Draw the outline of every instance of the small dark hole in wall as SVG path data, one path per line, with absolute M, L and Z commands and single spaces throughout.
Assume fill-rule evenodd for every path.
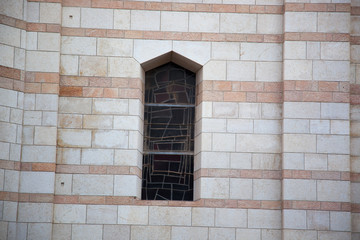
M 61 182 L 61 186 L 64 186 L 64 182 Z
M 68 15 L 70 16 L 68 17 L 72 19 L 74 17 L 72 15 Z

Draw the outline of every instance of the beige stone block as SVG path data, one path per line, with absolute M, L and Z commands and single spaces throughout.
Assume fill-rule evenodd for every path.
M 114 165 L 129 166 L 142 166 L 142 154 L 137 150 L 115 150 L 115 152 Z
M 5 14 L 3 15 L 9 16 L 15 18 L 21 19 L 23 15 L 23 2 L 20 0 L 4 0 L 0 2 L 0 14 Z
M 202 208 L 193 207 L 192 210 L 191 217 L 192 215 L 192 226 L 214 226 L 215 216 L 215 209 L 213 208 Z
M 218 227 L 238 227 L 243 228 L 247 227 L 247 219 L 248 217 L 247 210 L 243 209 L 234 209 L 220 208 L 216 208 L 215 219 L 215 226 Z
M 25 70 L 25 59 L 26 51 L 23 49 L 15 48 L 14 59 L 14 68 L 21 69 L 21 70 Z
M 13 68 L 14 66 L 14 48 L 12 47 L 0 44 L 0 50 L 1 54 L 0 59 L 0 64 L 3 66 Z
M 112 195 L 113 193 L 113 176 L 111 175 L 94 175 L 78 174 L 74 174 L 73 177 L 73 194 L 84 195 Z
M 236 134 L 236 151 L 241 152 L 259 152 L 276 153 L 280 152 L 281 144 L 281 137 L 278 135 L 273 135 L 255 134 L 257 135 L 249 134 Z
M 148 206 L 134 206 L 120 205 L 122 206 L 118 206 L 118 211 L 117 215 L 118 215 L 117 222 L 118 224 L 122 224 L 143 225 L 147 225 L 148 223 Z
M 5 160 L 9 160 L 10 146 L 10 144 L 8 143 L 0 142 L 0 159 Z
M 237 118 L 238 116 L 238 105 L 237 103 L 229 102 L 214 102 L 213 104 L 213 108 L 212 113 L 213 117 L 218 118 Z
M 32 126 L 28 127 L 30 126 L 23 126 L 22 139 L 22 143 L 25 144 L 33 144 L 34 132 L 34 127 Z
M 146 40 L 140 39 L 138 40 L 134 40 L 134 57 L 139 63 L 143 63 L 169 52 L 172 50 L 172 43 L 171 41 L 159 40 Z
M 347 42 L 321 42 L 321 59 L 324 60 L 349 60 L 350 50 L 350 44 Z
M 93 147 L 106 148 L 128 148 L 128 143 L 129 135 L 127 131 L 115 130 L 98 130 L 93 132 L 93 140 L 92 145 Z
M 19 175 L 19 171 L 10 170 L 6 170 L 4 171 L 3 180 L 3 187 L 4 191 L 13 192 L 18 192 L 19 188 L 19 179 L 20 179 Z
M 171 227 L 169 226 L 131 226 L 131 239 L 135 239 L 154 240 L 166 240 L 171 239 Z
M 358 16 L 351 16 L 350 21 L 351 21 L 350 26 L 350 33 L 353 35 L 359 35 L 360 33 L 360 17 Z
M 3 221 L 1 222 L 0 223 L 0 236 L 2 239 L 6 239 L 7 237 L 8 222 Z
M 350 167 L 350 160 L 348 155 L 328 155 L 328 170 L 331 171 L 349 171 Z
M 129 149 L 136 149 L 141 152 L 142 152 L 143 148 L 143 134 L 138 131 L 129 131 Z
M 53 210 L 53 204 L 51 203 L 19 203 L 18 210 L 18 222 L 35 222 L 50 223 L 52 222 Z
M 101 205 L 90 205 L 88 206 L 87 207 L 87 218 L 86 223 L 91 224 L 116 224 L 117 220 L 117 206 Z
M 81 160 L 81 164 L 90 165 L 113 165 L 114 153 L 114 151 L 109 149 L 83 149 L 82 151 Z
M 78 71 L 79 67 L 78 64 L 79 60 L 78 56 L 65 55 L 61 55 L 60 60 L 60 74 L 63 75 L 78 75 Z
M 126 56 L 130 57 L 132 56 L 133 46 L 133 41 L 129 39 L 116 39 L 98 38 L 97 41 L 97 55 L 106 56 Z
M 328 120 L 310 120 L 310 133 L 325 134 L 331 133 L 330 132 L 330 121 Z
M 40 9 L 40 5 L 39 2 L 29 2 L 27 3 L 26 16 L 26 20 L 29 22 L 39 22 Z M 20 7 L 19 9 L 21 9 Z
M 360 49 L 359 45 L 351 45 L 350 52 L 350 59 L 352 63 L 360 63 L 360 59 L 359 55 L 360 53 Z
M 350 134 L 350 122 L 346 120 L 345 121 L 341 120 L 331 120 L 331 134 L 346 134 L 344 135 Z
M 284 228 L 291 229 L 306 229 L 306 211 L 304 210 L 294 210 L 288 209 L 290 210 L 284 209 L 283 212 L 283 224 Z
M 283 196 L 284 200 L 304 200 L 313 201 L 317 200 L 316 195 L 317 195 L 316 188 L 317 188 L 315 180 L 311 180 L 289 179 L 284 179 L 283 182 Z
M 203 67 L 203 80 L 226 80 L 226 62 L 224 61 L 210 61 L 205 65 Z
M 190 12 L 189 15 L 189 32 L 205 32 L 218 33 L 220 28 L 219 23 L 219 14 L 217 13 L 206 13 L 194 12 Z
M 203 134 L 199 134 L 196 138 L 195 136 L 195 152 L 197 153 L 201 151 L 211 151 L 212 149 L 212 134 L 210 133 L 201 133 Z
M 86 205 L 72 204 L 55 204 L 54 207 L 54 223 L 85 223 L 86 219 Z
M 71 195 L 72 191 L 72 174 L 59 174 L 57 173 L 55 177 L 55 194 L 62 195 Z
M 327 135 L 318 135 L 317 138 L 317 152 L 322 153 L 346 154 L 350 154 L 350 141 L 349 136 L 345 136 Z
M 344 232 L 326 231 L 323 231 L 319 232 L 319 240 L 330 240 L 347 239 L 351 239 L 351 237 L 355 235 L 355 239 L 357 237 L 356 235 L 349 232 Z
M 40 3 L 40 22 L 43 23 L 47 23 L 60 24 L 61 22 L 61 4 L 59 3 Z
M 306 210 L 306 215 L 307 229 L 320 230 L 329 230 L 330 219 L 328 211 L 318 211 L 308 210 L 307 212 Z
M 141 180 L 138 176 L 134 175 L 117 175 L 115 176 L 114 185 L 114 195 L 117 196 L 129 196 L 136 197 L 140 198 L 141 194 Z
M 260 228 L 277 229 L 281 228 L 281 210 L 267 210 L 253 209 L 249 209 L 248 212 L 248 227 L 251 228 Z
M 34 142 L 35 144 L 44 145 L 56 145 L 56 143 L 57 137 L 56 139 L 57 132 L 57 128 L 55 127 L 43 127 L 37 126 L 35 127 Z
M 326 171 L 327 169 L 327 159 L 328 159 L 326 154 L 305 154 L 305 169 L 308 170 L 321 170 Z
M 306 59 L 307 49 L 307 43 L 303 41 L 285 41 L 284 44 L 284 59 L 286 60 L 290 59 L 297 60 L 302 59 Z
M 241 43 L 241 60 L 260 61 L 282 61 L 282 44 L 274 43 Z
M 91 131 L 89 130 L 66 129 L 65 129 L 62 129 L 58 130 L 58 145 L 61 147 L 91 147 Z
M 0 141 L 15 143 L 16 141 L 16 130 L 17 126 L 16 124 L 12 124 L 8 123 L 0 122 Z
M 108 69 L 106 68 L 108 67 L 107 62 L 107 58 L 105 57 L 85 56 L 80 56 L 79 65 L 79 75 L 82 76 L 107 76 Z
M 57 126 L 57 120 L 58 116 L 57 112 L 43 111 L 42 120 L 42 125 L 45 126 Z
M 283 119 L 283 104 L 273 103 L 261 103 L 261 118 L 266 119 Z M 240 104 L 240 109 L 239 109 L 241 112 L 241 106 L 244 106 Z M 254 105 L 256 105 L 255 103 Z
M 81 240 L 85 239 L 92 240 L 102 239 L 103 233 L 102 234 L 103 228 L 103 226 L 101 225 L 74 225 L 76 224 L 72 225 L 72 240 Z
M 201 152 L 200 155 L 201 163 L 201 167 L 204 168 L 229 168 L 230 164 L 230 153 L 220 152 Z
M 25 193 L 47 193 L 52 194 L 54 193 L 54 189 L 55 173 L 51 172 L 21 172 L 20 177 L 20 192 Z
M 18 95 L 16 91 L 0 88 L 0 105 L 2 105 L 4 107 L 17 107 L 17 97 Z
M 236 42 L 213 42 L 212 45 L 212 59 L 221 60 L 239 60 L 240 56 L 240 44 Z
M 350 68 L 349 61 L 314 61 L 313 64 L 313 80 L 328 81 L 349 81 L 350 75 Z
M 283 139 L 283 148 L 285 152 L 308 152 L 306 153 L 316 152 L 317 148 L 316 143 L 316 135 L 300 134 L 284 134 Z
M 255 62 L 235 61 L 231 61 L 227 62 L 227 70 L 226 74 L 227 78 L 225 79 L 232 81 L 255 81 Z
M 330 230 L 335 231 L 351 231 L 351 213 L 349 212 L 337 212 L 331 211 L 330 214 Z
M 352 121 L 350 127 L 350 132 L 351 136 L 358 137 L 360 136 L 360 122 L 358 121 Z
M 342 202 L 349 202 L 350 200 L 350 183 L 347 181 L 337 181 L 323 180 L 319 180 L 317 183 L 317 197 L 319 201 L 323 201 Z
M 90 8 L 81 8 L 81 27 L 84 28 L 93 28 L 108 29 L 112 29 L 113 27 L 113 10 L 111 9 Z
M 226 119 L 215 119 L 203 118 L 201 122 L 201 132 L 226 132 Z
M 313 64 L 311 60 L 285 60 L 284 63 L 284 80 L 312 80 L 313 74 Z M 314 69 L 314 71 L 318 71 L 315 68 Z
M 201 65 L 203 65 L 210 60 L 211 50 L 211 43 L 209 42 L 186 41 L 185 41 L 173 41 L 173 51 Z
M 37 239 L 51 239 L 52 231 L 52 224 L 50 223 L 29 223 L 28 228 L 28 239 L 34 240 Z
M 16 47 L 20 47 L 20 29 L 9 26 L 2 24 L 0 26 L 0 32 L 2 33 L 0 37 L 0 43 Z
M 260 179 L 254 179 L 253 182 L 253 199 L 256 200 L 280 200 L 281 196 L 281 184 L 280 180 Z
M 253 180 L 251 179 L 244 179 L 230 178 L 230 199 L 253 200 Z
M 220 16 L 220 32 L 223 33 L 248 33 L 252 34 L 256 33 L 256 15 L 252 14 L 246 14 L 226 13 L 221 13 Z
M 360 183 L 352 182 L 351 185 L 351 202 L 354 203 L 360 203 Z
M 360 149 L 358 147 L 360 143 L 360 138 L 352 138 L 350 147 L 351 149 L 351 155 L 356 156 L 360 156 Z
M 202 177 L 200 181 L 201 194 L 201 198 L 206 198 L 225 199 L 229 198 L 229 179 L 225 178 L 206 178 Z
M 316 32 L 317 30 L 317 13 L 315 12 L 286 12 L 284 16 L 285 16 L 284 23 L 285 21 L 284 31 L 287 32 Z M 303 24 L 298 24 L 301 22 Z
M 80 9 L 82 8 L 72 7 L 63 7 L 62 10 L 62 26 L 65 27 L 70 27 L 79 28 L 80 26 Z
M 253 133 L 254 129 L 254 124 L 252 120 L 244 119 L 227 119 L 226 124 L 227 122 L 227 126 L 226 131 L 232 133 Z
M 174 207 L 150 206 L 149 209 L 149 224 L 152 225 L 161 225 L 186 226 L 190 226 L 191 224 L 191 208 L 189 207 Z
M 284 238 L 284 239 L 293 240 L 307 239 L 308 240 L 317 240 L 317 231 L 303 230 L 283 230 Z
M 113 118 L 112 116 L 104 115 L 84 115 L 83 118 L 83 128 L 96 129 L 111 129 L 113 125 Z
M 131 13 L 131 30 L 139 30 L 152 31 L 156 31 L 160 30 L 160 11 L 148 11 L 136 10 L 132 10 Z
M 210 228 L 209 231 L 209 236 L 211 240 L 220 239 L 224 239 L 235 240 L 235 229 L 231 228 Z
M 282 81 L 282 63 L 280 62 L 256 62 L 256 81 L 273 82 L 278 82 Z
M 130 28 L 130 12 L 132 11 L 128 10 L 118 9 L 114 9 L 114 29 L 120 29 L 129 30 Z
M 28 94 L 28 93 L 24 95 L 24 100 L 23 98 L 24 104 L 24 110 L 35 110 L 36 94 Z M 1 101 L 1 97 L 0 99 Z
M 137 116 L 114 116 L 114 129 L 131 130 L 139 130 L 141 133 L 143 130 L 143 121 Z
M 103 231 L 104 231 L 103 235 L 103 239 L 106 240 L 115 240 L 123 238 L 126 239 L 130 239 L 130 226 L 114 225 L 104 225 L 104 227 Z
M 70 240 L 71 238 L 71 224 L 53 224 L 52 239 L 55 240 Z
M 61 41 L 61 53 L 64 54 L 70 54 L 89 55 L 96 55 L 96 38 L 92 37 L 80 37 L 66 36 L 62 36 Z
M 278 120 L 254 120 L 254 133 L 273 134 L 280 134 L 282 129 L 281 128 L 281 122 Z
M 0 106 L 0 121 L 9 122 L 10 120 L 10 108 L 6 107 Z
M 38 50 L 53 51 L 60 51 L 60 34 L 58 33 L 47 33 L 39 32 L 38 35 Z
M 22 148 L 22 157 L 21 161 L 24 162 L 43 162 L 54 163 L 55 161 L 56 151 L 56 147 L 54 146 L 40 146 L 24 145 Z
M 310 122 L 309 120 L 301 119 L 284 119 L 283 122 L 283 129 L 284 133 L 309 133 L 310 131 Z
M 142 71 L 141 65 L 134 59 L 132 58 L 126 58 L 110 57 L 112 58 L 108 58 L 108 76 L 111 77 L 120 77 L 137 78 L 141 78 L 143 69 Z
M 260 229 L 248 229 L 244 228 L 246 229 L 236 229 L 236 240 L 248 239 L 257 240 L 261 240 L 261 233 Z
M 183 32 L 187 32 L 188 30 L 189 22 L 188 24 L 189 13 L 185 12 L 162 11 L 161 14 L 161 31 L 168 31 Z
M 212 148 L 214 151 L 227 152 L 225 151 L 235 152 L 235 134 L 216 133 L 213 133 L 213 137 Z
M 22 124 L 23 120 L 23 110 L 21 109 L 11 109 L 10 116 L 10 121 L 11 123 Z
M 139 99 L 128 99 L 129 107 L 129 115 L 140 116 L 140 118 L 143 118 L 144 105 L 143 104 Z
M 85 114 L 89 114 L 91 113 L 92 105 L 92 100 L 90 99 L 85 98 L 65 97 L 60 97 L 59 100 L 59 113 L 74 113 Z M 97 101 L 98 100 L 94 100 L 94 108 L 97 109 L 100 107 L 96 105 Z M 100 112 L 93 112 L 96 113 L 102 113 Z
M 274 240 L 281 239 L 282 235 L 282 230 L 263 229 L 261 230 L 262 238 L 265 240 Z
M 31 51 L 27 51 L 26 58 L 26 69 L 27 71 L 48 72 L 59 72 L 59 70 L 60 56 L 58 52 L 49 52 Z
M 252 169 L 271 170 L 280 170 L 281 168 L 281 158 L 280 154 L 252 154 Z
M 16 221 L 17 211 L 17 202 L 13 202 L 5 201 L 4 200 L 3 205 L 2 220 L 5 221 Z
M 58 109 L 58 95 L 52 94 L 36 94 L 36 103 L 35 110 L 43 110 L 48 111 L 46 110 L 53 111 L 57 111 Z
M 321 53 L 320 42 L 307 42 L 306 45 L 306 58 L 309 59 L 320 59 L 321 57 Z
M 355 232 L 360 232 L 360 227 L 358 223 L 360 222 L 360 214 L 358 213 L 352 213 L 352 231 Z
M 171 231 L 172 238 L 170 239 L 179 240 L 185 240 L 189 239 L 193 240 L 200 239 L 206 239 L 208 236 L 208 229 L 204 227 L 172 227 L 172 233 Z
M 349 13 L 337 13 L 319 12 L 318 15 L 318 30 L 319 32 L 338 33 L 349 33 L 350 29 L 350 18 Z
M 38 40 L 37 39 L 37 34 L 39 33 L 35 32 L 27 32 L 26 35 L 26 50 L 37 50 L 37 44 Z
M 15 161 L 20 161 L 21 155 L 21 144 L 11 144 L 10 147 L 10 160 Z
M 258 14 L 257 19 L 257 33 L 260 34 L 282 34 L 283 32 L 283 16 L 278 14 Z
M 284 117 L 287 118 L 301 118 L 299 119 L 308 118 L 320 118 L 320 103 L 308 102 L 285 102 L 284 105 Z

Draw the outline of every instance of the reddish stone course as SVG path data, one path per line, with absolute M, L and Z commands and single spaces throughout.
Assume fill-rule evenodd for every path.
M 335 3 L 285 3 L 285 11 L 288 12 L 350 12 L 351 8 L 351 4 L 343 3 L 333 4 Z
M 330 42 L 334 41 L 335 42 L 349 42 L 350 40 L 350 34 L 344 33 L 306 33 L 308 32 L 300 33 L 293 33 L 288 32 L 284 33 L 284 40 L 287 41 L 311 41 L 324 42 L 322 41 Z

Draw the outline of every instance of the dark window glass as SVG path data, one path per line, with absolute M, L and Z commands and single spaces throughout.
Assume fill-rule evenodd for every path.
M 193 169 L 194 133 L 195 101 L 195 85 L 196 83 L 195 74 L 173 63 L 169 63 L 147 72 L 146 72 L 145 95 L 144 122 L 144 145 L 143 168 L 142 193 L 142 199 L 151 200 L 182 200 L 193 201 Z

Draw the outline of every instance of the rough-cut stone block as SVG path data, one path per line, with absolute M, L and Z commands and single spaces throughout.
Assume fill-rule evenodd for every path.
M 26 58 L 26 69 L 27 71 L 48 72 L 59 72 L 60 57 L 58 52 L 51 52 L 31 51 L 27 51 Z
M 260 179 L 254 179 L 253 182 L 253 199 L 256 200 L 280 200 L 281 194 L 281 184 L 280 180 Z
M 255 62 L 232 61 L 230 61 L 228 62 L 227 63 L 227 80 L 234 81 L 255 81 Z
M 86 205 L 82 205 L 62 204 L 55 204 L 54 209 L 54 223 L 85 223 L 86 221 Z
M 304 210 L 291 210 L 285 209 L 284 211 L 283 209 L 283 214 L 284 228 L 291 229 L 306 229 L 306 211 Z
M 338 33 L 349 33 L 350 29 L 350 20 L 349 13 L 335 13 L 323 12 L 319 12 L 318 15 L 318 30 L 319 32 Z
M 156 31 L 160 30 L 160 11 L 148 11 L 132 10 L 131 13 L 131 30 L 139 30 Z
M 350 75 L 350 65 L 349 61 L 314 61 L 313 66 L 313 80 L 324 81 L 349 81 Z
M 201 194 L 201 198 L 208 198 L 225 199 L 229 197 L 229 179 L 223 178 L 204 178 L 204 177 L 200 179 Z
M 96 55 L 96 38 L 92 37 L 78 37 L 66 36 L 62 36 L 61 43 L 61 53 L 64 54 L 70 54 L 89 55 Z
M 54 193 L 54 189 L 55 173 L 51 172 L 21 172 L 20 177 L 21 184 L 20 185 L 20 192 L 25 193 L 47 193 L 52 194 Z
M 282 61 L 282 45 L 277 43 L 241 43 L 241 60 L 263 61 Z
M 63 7 L 62 10 L 62 26 L 65 27 L 80 27 L 80 9 L 82 8 L 72 7 Z
M 252 189 L 253 187 L 253 180 L 251 179 L 242 179 L 230 178 L 230 198 L 233 199 L 249 200 L 252 199 L 253 193 Z
M 131 226 L 131 239 L 149 239 L 166 240 L 171 239 L 171 227 L 169 226 Z
M 59 112 L 62 113 L 74 113 L 85 114 L 89 114 L 91 113 L 92 105 L 92 100 L 90 99 L 84 98 L 64 97 L 60 97 L 59 100 Z M 96 110 L 96 105 L 95 103 L 94 106 Z M 96 99 L 95 102 L 96 103 Z
M 317 152 L 322 153 L 347 154 L 351 153 L 350 152 L 350 140 L 349 136 L 326 135 L 318 135 L 317 138 Z
M 273 229 L 277 229 L 281 228 L 281 211 L 279 210 L 269 210 L 253 209 L 249 209 L 248 212 L 248 222 L 249 220 L 248 227 L 251 228 L 262 228 Z
M 241 209 L 232 209 L 222 208 L 218 208 L 216 209 L 215 220 L 215 226 L 220 227 L 238 227 L 245 228 L 247 225 L 247 210 Z
M 317 183 L 317 192 L 318 200 L 321 201 L 342 202 L 349 202 L 350 200 L 350 183 L 347 181 L 337 181 L 323 180 L 319 180 Z
M 116 224 L 117 220 L 117 206 L 101 205 L 90 205 L 88 206 L 87 207 L 87 220 L 86 222 L 90 224 Z
M 190 226 L 191 224 L 191 208 L 187 207 L 164 207 L 150 206 L 149 209 L 149 224 L 152 225 L 161 225 Z
M 105 57 L 85 56 L 80 56 L 79 67 L 79 75 L 82 76 L 107 76 L 108 67 L 107 64 L 107 58 Z
M 215 216 L 215 209 L 213 208 L 192 208 L 192 215 L 191 213 L 192 219 L 192 226 L 214 226 Z
M 82 157 L 81 162 L 82 164 L 91 165 L 113 165 L 114 153 L 114 151 L 110 149 L 83 149 L 82 152 Z
M 285 32 L 316 32 L 317 30 L 317 13 L 315 12 L 286 12 L 284 16 L 285 16 L 285 24 L 284 28 Z
M 103 232 L 103 226 L 101 225 L 74 225 L 76 224 L 72 225 L 72 240 L 84 240 L 82 239 L 94 240 L 101 239 L 103 235 L 102 230 Z
M 43 23 L 47 23 L 60 24 L 61 22 L 61 4 L 59 3 L 40 3 L 40 22 Z
M 91 131 L 89 130 L 66 129 L 65 129 L 62 129 L 58 130 L 58 145 L 61 147 L 91 147 Z
M 97 53 L 98 55 L 107 56 L 128 56 L 128 57 L 132 56 L 133 42 L 132 40 L 126 39 L 114 39 L 98 38 L 97 43 Z
M 219 32 L 219 14 L 217 13 L 203 13 L 195 12 L 193 13 L 189 13 L 189 32 L 210 32 L 215 33 Z
M 109 175 L 92 175 L 78 174 L 74 174 L 73 177 L 73 194 L 84 195 L 112 195 L 113 193 L 113 176 Z
M 140 65 L 135 59 L 131 58 L 127 58 L 111 57 L 112 58 L 108 58 L 108 72 L 109 70 L 108 75 L 110 77 L 119 77 L 136 78 L 140 78 L 142 75 L 142 71 L 143 71 Z
M 53 218 L 53 204 L 51 203 L 19 203 L 18 214 L 18 221 L 21 222 L 40 222 L 44 223 L 46 222 L 51 223 Z
M 134 175 L 117 175 L 115 176 L 114 185 L 114 195 L 119 196 L 131 196 L 140 197 L 141 193 L 140 194 L 141 188 L 141 180 L 138 176 Z
M 220 32 L 223 33 L 248 33 L 252 34 L 256 33 L 256 15 L 252 14 L 241 14 L 229 13 L 225 13 L 220 15 Z
M 81 27 L 84 28 L 93 28 L 108 29 L 112 29 L 113 27 L 113 10 L 111 9 L 88 8 L 81 8 Z
M 118 206 L 118 214 L 117 223 L 120 224 L 144 225 L 148 225 L 148 206 L 134 206 L 120 205 L 122 206 Z
M 128 10 L 118 9 L 114 9 L 114 29 L 122 29 L 126 30 L 130 29 L 130 12 L 132 11 Z
M 314 180 L 289 179 L 288 179 L 284 179 L 283 182 L 283 196 L 284 200 L 304 200 L 315 201 L 317 193 L 316 192 L 316 181 Z
M 278 135 L 269 135 L 257 134 L 255 135 L 251 134 L 236 134 L 236 151 L 243 152 L 259 152 L 276 153 L 280 152 L 281 141 L 281 137 Z
M 127 131 L 115 130 L 96 130 L 98 131 L 94 131 L 93 136 L 94 134 L 93 143 L 93 147 L 106 148 L 128 148 L 128 143 L 129 135 Z

